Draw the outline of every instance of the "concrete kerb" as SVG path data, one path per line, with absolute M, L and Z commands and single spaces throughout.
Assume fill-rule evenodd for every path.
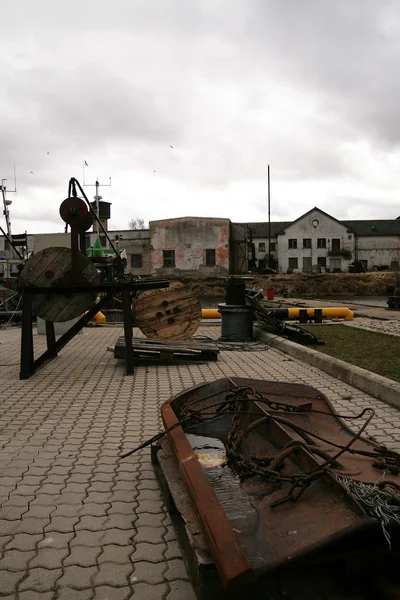
M 313 366 L 346 383 L 378 399 L 398 408 L 400 408 L 400 383 L 395 382 L 362 368 L 346 363 L 346 362 L 293 342 L 282 337 L 274 335 L 265 331 L 260 327 L 255 324 L 254 331 L 256 336 L 259 340 L 288 354 L 293 357 Z

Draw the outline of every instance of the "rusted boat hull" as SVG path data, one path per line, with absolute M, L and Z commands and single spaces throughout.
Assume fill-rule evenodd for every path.
M 293 498 L 280 504 L 288 495 L 291 485 L 285 480 L 273 481 L 259 475 L 241 477 L 232 466 L 203 466 L 197 457 L 203 452 L 222 453 L 232 424 L 232 415 L 217 412 L 226 395 L 237 388 L 249 386 L 272 402 L 283 403 L 306 412 L 275 412 L 278 420 L 265 418 L 272 411 L 259 401 L 253 403 L 246 424 L 249 431 L 246 440 L 246 451 L 257 461 L 282 457 L 281 472 L 283 476 L 316 471 L 325 461 L 326 457 L 334 454 L 337 446 L 346 446 L 354 437 L 354 433 L 336 414 L 328 399 L 319 391 L 309 386 L 232 377 L 197 386 L 176 396 L 162 405 L 162 418 L 166 429 L 173 427 L 168 434 L 171 447 L 177 461 L 182 479 L 196 509 L 224 587 L 239 592 L 253 582 L 280 569 L 365 555 L 372 548 L 376 559 L 389 553 L 389 545 L 383 534 L 381 521 L 369 515 L 365 505 L 349 492 L 346 482 L 371 483 L 385 481 L 397 485 L 398 475 L 376 469 L 370 456 L 360 455 L 378 450 L 379 446 L 365 437 L 358 439 L 350 446 L 359 453 L 343 453 L 334 464 L 306 488 L 298 499 Z M 198 417 L 186 420 L 183 427 L 177 426 L 187 406 L 206 409 L 207 418 Z M 391 522 L 385 529 L 390 538 L 392 558 L 399 545 L 399 527 Z M 305 439 L 315 448 L 316 455 L 299 445 L 293 453 L 287 449 Z

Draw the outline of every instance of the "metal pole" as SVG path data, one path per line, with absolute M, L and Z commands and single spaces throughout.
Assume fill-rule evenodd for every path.
M 270 166 L 268 163 L 268 267 L 271 268 L 271 228 L 270 209 Z
M 99 235 L 99 228 L 98 221 L 100 217 L 99 216 L 99 183 L 97 179 L 95 184 L 96 188 L 96 193 L 95 197 L 96 207 L 96 213 L 97 217 L 96 224 L 96 235 Z

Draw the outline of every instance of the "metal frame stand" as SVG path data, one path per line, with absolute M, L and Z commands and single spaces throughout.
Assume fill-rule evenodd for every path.
M 167 280 L 153 280 L 142 280 L 130 283 L 110 284 L 103 284 L 95 286 L 63 286 L 57 289 L 51 288 L 25 286 L 22 290 L 22 325 L 20 363 L 20 379 L 27 379 L 34 374 L 37 369 L 56 357 L 58 353 L 99 311 L 115 293 L 121 293 L 125 341 L 126 345 L 126 358 L 127 364 L 126 371 L 127 375 L 134 373 L 134 358 L 132 342 L 133 336 L 133 320 L 131 308 L 131 298 L 136 292 L 145 289 L 152 289 L 168 287 L 169 283 Z M 34 358 L 32 297 L 37 294 L 55 295 L 62 294 L 69 294 L 94 291 L 103 292 L 103 296 L 72 327 L 57 340 L 55 336 L 54 323 L 46 321 L 46 332 L 47 350 L 35 360 Z

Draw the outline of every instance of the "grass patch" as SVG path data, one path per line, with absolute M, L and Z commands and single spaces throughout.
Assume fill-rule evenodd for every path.
M 382 333 L 372 332 L 348 326 L 336 325 L 308 325 L 303 327 L 316 335 L 325 342 L 325 346 L 312 346 L 314 349 L 390 379 L 400 382 L 400 337 L 388 335 Z

